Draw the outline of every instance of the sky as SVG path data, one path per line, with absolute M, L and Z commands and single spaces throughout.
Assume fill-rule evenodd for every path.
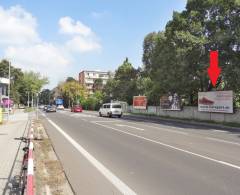
M 127 56 L 134 67 L 142 66 L 142 48 L 144 37 L 151 32 L 164 30 L 167 23 L 172 17 L 173 11 L 179 11 L 185 10 L 186 0 L 118 0 L 52 0 L 43 0 L 39 1 L 27 0 L 0 0 L 0 58 L 9 59 L 13 66 L 21 68 L 24 72 L 31 70 L 36 71 L 49 78 L 50 82 L 46 87 L 51 88 L 55 87 L 60 81 L 64 81 L 66 77 L 71 76 L 77 79 L 79 71 L 86 70 L 91 70 L 114 71 L 124 60 Z

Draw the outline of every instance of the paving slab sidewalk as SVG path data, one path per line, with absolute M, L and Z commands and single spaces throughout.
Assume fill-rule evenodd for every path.
M 12 195 L 17 194 L 21 195 L 19 191 L 12 188 L 14 182 L 13 177 L 20 174 L 23 155 L 24 154 L 22 149 L 26 144 L 17 138 L 23 137 L 27 133 L 28 119 L 28 113 L 24 113 L 23 110 L 16 110 L 14 114 L 10 115 L 9 122 L 5 122 L 4 124 L 0 125 L 0 194 L 5 195 L 11 194 Z

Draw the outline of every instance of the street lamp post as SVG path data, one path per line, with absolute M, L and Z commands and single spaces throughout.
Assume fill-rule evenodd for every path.
M 11 71 L 10 68 L 11 64 L 9 60 L 9 67 L 8 74 L 9 78 L 8 91 L 8 113 L 7 111 L 8 115 L 8 119 L 9 121 L 10 109 L 10 84 L 11 80 L 10 82 L 11 75 Z
M 34 101 L 33 103 L 33 97 L 34 95 L 32 91 L 32 96 L 31 105 L 32 109 L 34 105 L 33 106 Z
M 27 103 L 29 109 L 29 91 L 27 92 L 28 98 L 28 102 Z
M 38 102 L 39 101 L 38 97 L 39 99 L 38 95 L 40 94 L 36 93 L 36 99 L 37 97 L 36 102 L 36 117 L 38 121 Z

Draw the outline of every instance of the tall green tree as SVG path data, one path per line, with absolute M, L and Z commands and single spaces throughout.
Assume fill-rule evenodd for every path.
M 66 82 L 77 81 L 72 77 L 67 77 Z
M 20 90 L 22 83 L 23 76 L 23 72 L 19 68 L 15 68 L 15 67 L 11 65 L 10 67 L 11 75 L 11 85 L 10 96 L 16 104 L 20 103 L 21 97 Z M 0 63 L 0 77 L 7 78 L 9 78 L 9 61 L 5 60 L 2 60 Z
M 52 94 L 51 90 L 47 89 L 44 89 L 44 91 L 43 89 L 39 95 L 39 103 L 42 104 L 46 105 L 50 104 L 50 103 L 53 98 L 52 99 Z
M 60 84 L 59 87 L 61 95 L 64 98 L 65 106 L 70 107 L 68 106 L 73 106 L 73 104 L 77 104 L 82 102 L 87 95 L 86 89 L 76 81 L 68 81 L 70 82 L 65 82 Z
M 147 35 L 144 41 L 144 48 L 143 61 L 145 70 L 153 82 L 153 91 L 160 94 L 170 92 L 176 92 L 189 98 L 191 104 L 196 103 L 197 93 L 201 91 L 213 90 L 213 86 L 209 85 L 209 80 L 207 70 L 209 63 L 209 50 L 218 50 L 220 66 L 222 70 L 216 90 L 234 90 L 238 95 L 240 92 L 240 80 L 238 76 L 240 73 L 240 41 L 240 24 L 239 20 L 240 4 L 239 0 L 188 0 L 186 8 L 182 13 L 174 12 L 173 19 L 168 22 L 164 33 L 151 33 Z
M 100 78 L 96 79 L 95 80 L 93 86 L 94 92 L 99 91 L 103 89 L 103 80 Z
M 47 77 L 43 77 L 40 73 L 31 71 L 27 72 L 24 72 L 21 87 L 20 85 L 19 91 L 21 95 L 21 103 L 22 101 L 25 105 L 27 103 L 28 95 L 30 96 L 30 100 L 33 95 L 34 97 L 36 93 L 40 93 L 41 90 L 44 85 L 48 84 L 48 79 Z
M 139 70 L 134 68 L 130 62 L 129 63 L 128 58 L 126 58 L 123 63 L 123 64 L 119 66 L 115 73 L 115 75 L 114 79 L 110 79 L 104 89 L 105 96 L 105 100 L 116 100 L 125 101 L 129 103 L 130 105 L 132 102 L 132 97 L 135 95 L 139 95 L 139 92 L 137 88 L 137 81 Z

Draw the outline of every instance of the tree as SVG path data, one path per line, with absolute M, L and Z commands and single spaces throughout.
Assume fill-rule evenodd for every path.
M 153 55 L 154 55 L 157 43 L 159 37 L 164 34 L 164 32 L 160 32 L 156 33 L 157 32 L 151 32 L 153 33 L 149 33 L 144 39 L 143 46 L 143 58 L 142 56 L 143 66 L 144 70 L 148 73 L 150 73 L 152 69 L 153 64 L 152 59 L 153 61 Z
M 72 104 L 77 104 L 83 101 L 84 99 L 87 95 L 85 88 L 76 81 L 70 81 L 68 82 L 60 83 L 59 88 L 64 99 L 67 104 L 68 107 L 74 105 Z
M 27 72 L 24 72 L 21 86 L 19 89 L 19 91 L 21 95 L 21 103 L 22 101 L 25 105 L 27 103 L 28 95 L 29 93 L 30 97 L 35 95 L 33 94 L 39 93 L 44 85 L 48 84 L 48 79 L 47 77 L 43 77 L 40 73 L 31 71 Z
M 93 86 L 94 92 L 98 91 L 103 89 L 103 80 L 100 78 L 96 78 L 98 79 L 95 79 Z
M 77 81 L 72 77 L 67 77 L 66 82 Z
M 240 4 L 238 0 L 223 1 L 221 0 L 188 0 L 186 10 L 180 13 L 174 12 L 172 20 L 168 22 L 164 33 L 151 33 L 147 35 L 144 41 L 144 52 L 143 57 L 144 69 L 153 82 L 153 90 L 157 93 L 177 92 L 181 95 L 189 97 L 190 103 L 193 104 L 196 102 L 197 94 L 200 91 L 212 90 L 213 86 L 209 86 L 209 79 L 207 73 L 207 69 L 209 65 L 209 50 L 219 50 L 219 55 L 220 66 L 222 71 L 216 90 L 230 89 L 240 94 L 240 80 L 237 78 L 240 73 L 240 51 L 240 44 L 239 40 L 240 36 L 240 27 L 239 18 Z
M 84 109 L 89 110 L 99 110 L 100 106 L 102 105 L 104 96 L 102 92 L 100 91 L 96 91 L 95 93 L 89 96 L 82 101 L 82 105 Z
M 11 85 L 10 96 L 13 101 L 17 104 L 20 103 L 21 96 L 20 93 L 19 89 L 20 89 L 22 83 L 23 73 L 21 70 L 21 69 L 11 66 L 10 68 L 11 74 Z M 9 76 L 9 61 L 6 60 L 2 60 L 0 63 L 0 77 L 8 78 Z
M 43 89 L 45 90 L 42 90 L 39 96 L 39 103 L 42 104 L 46 105 L 50 104 L 50 102 L 52 99 L 52 94 L 51 90 L 47 89 Z
M 123 64 L 119 66 L 115 73 L 115 75 L 114 79 L 110 79 L 107 83 L 104 89 L 105 99 L 106 100 L 112 100 L 110 99 L 116 100 L 125 101 L 129 103 L 130 105 L 132 102 L 132 98 L 134 95 L 138 95 L 137 83 L 138 74 L 139 70 L 135 69 L 132 65 L 128 60 L 128 58 L 126 58 L 123 63 Z

